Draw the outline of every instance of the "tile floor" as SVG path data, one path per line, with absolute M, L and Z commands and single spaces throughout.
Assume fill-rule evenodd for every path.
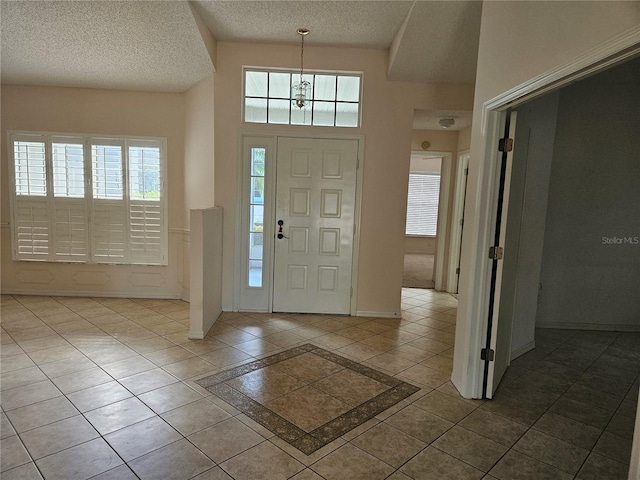
M 1 425 L 1 475 L 4 480 L 36 478 L 59 479 L 294 479 L 298 480 L 455 479 L 627 479 L 640 371 L 640 334 L 538 330 L 536 349 L 513 362 L 494 400 L 485 402 L 461 399 L 449 381 L 454 343 L 456 300 L 448 294 L 407 288 L 403 291 L 403 320 L 302 315 L 224 314 L 205 341 L 187 341 L 188 305 L 181 301 L 17 296 L 2 295 Z M 240 410 L 195 382 L 249 363 L 259 367 L 270 357 L 309 344 L 346 359 L 345 365 L 361 365 L 329 373 L 309 360 L 305 384 L 300 386 L 299 370 L 280 368 L 275 378 L 237 376 L 224 381 L 307 431 L 325 420 L 300 411 L 313 395 L 300 395 L 307 389 L 321 385 L 327 409 L 338 418 L 347 407 L 368 399 L 358 388 L 348 394 L 326 378 L 348 381 L 351 373 L 376 372 L 421 389 L 307 455 L 286 441 L 286 431 L 271 431 L 250 418 L 261 418 L 254 410 Z

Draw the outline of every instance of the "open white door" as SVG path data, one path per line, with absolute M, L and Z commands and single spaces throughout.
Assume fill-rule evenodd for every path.
M 492 398 L 510 362 L 511 342 L 511 321 L 507 318 L 500 319 L 499 310 L 503 268 L 503 256 L 510 253 L 504 251 L 508 207 L 516 121 L 516 112 L 508 111 L 505 116 L 504 129 L 504 135 L 500 142 L 499 178 L 496 207 L 496 222 L 494 244 L 489 254 L 492 263 L 486 345 L 482 350 L 482 357 L 484 364 L 483 398 Z
M 278 138 L 276 185 L 276 209 L 273 306 L 273 312 L 284 312 L 350 314 L 352 264 L 355 213 L 358 146 L 358 140 L 307 139 L 303 138 Z

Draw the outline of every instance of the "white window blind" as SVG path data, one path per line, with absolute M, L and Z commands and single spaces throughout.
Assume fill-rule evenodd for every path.
M 166 145 L 163 139 L 106 138 L 79 136 L 10 133 L 14 161 L 10 163 L 14 180 L 12 200 L 12 226 L 14 259 L 98 263 L 167 265 L 167 250 L 166 200 L 163 190 Z
M 438 207 L 439 200 L 440 174 L 410 173 L 409 178 L 406 229 L 406 235 L 425 236 L 435 236 L 437 231 Z

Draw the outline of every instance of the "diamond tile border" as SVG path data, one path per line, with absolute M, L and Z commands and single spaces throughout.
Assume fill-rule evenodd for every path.
M 308 455 L 312 453 L 418 391 L 420 388 L 311 344 L 306 344 L 197 380 L 196 383 L 233 406 L 289 444 Z M 390 387 L 386 391 L 322 425 L 310 432 L 303 430 L 263 405 L 231 387 L 224 382 L 298 356 L 306 353 L 310 353 Z

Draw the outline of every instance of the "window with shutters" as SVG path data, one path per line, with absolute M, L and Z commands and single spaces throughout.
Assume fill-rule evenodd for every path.
M 99 263 L 161 265 L 167 265 L 167 244 L 166 197 L 163 192 L 166 140 L 155 138 L 106 137 L 57 134 L 9 132 L 9 147 L 12 188 L 12 221 L 13 259 L 28 260 Z
M 435 236 L 437 231 L 438 208 L 439 198 L 440 178 L 440 174 L 410 173 L 409 178 L 409 183 L 406 226 L 406 235 L 421 236 Z

